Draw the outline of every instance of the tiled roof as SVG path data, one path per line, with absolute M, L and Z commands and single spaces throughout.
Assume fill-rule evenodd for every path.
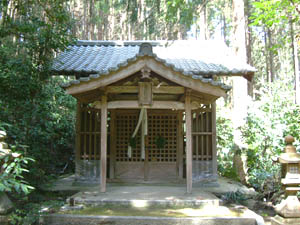
M 148 43 L 152 45 L 153 53 L 145 53 L 156 60 L 177 71 L 183 74 L 202 81 L 217 86 L 223 86 L 224 89 L 229 88 L 218 82 L 213 81 L 212 75 L 251 75 L 255 72 L 255 68 L 243 62 L 233 55 L 228 47 L 223 43 L 212 41 L 146 41 L 78 41 L 76 45 L 72 45 L 64 52 L 58 55 L 53 64 L 52 71 L 57 74 L 62 74 L 79 75 L 83 77 L 70 83 L 66 86 L 79 83 L 81 81 L 87 81 L 93 78 L 108 74 L 112 71 L 116 71 L 121 67 L 126 66 L 130 61 L 134 61 L 146 54 L 138 53 L 142 43 Z

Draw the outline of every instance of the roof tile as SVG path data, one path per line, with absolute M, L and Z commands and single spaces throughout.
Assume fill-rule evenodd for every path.
M 142 56 L 146 54 L 151 56 L 156 60 L 163 63 L 174 70 L 188 76 L 192 76 L 195 79 L 199 79 L 203 82 L 222 87 L 224 89 L 228 89 L 228 86 L 216 82 L 211 79 L 203 78 L 201 75 L 212 77 L 214 75 L 240 75 L 253 74 L 256 69 L 245 63 L 242 62 L 229 51 L 227 46 L 223 43 L 211 41 L 176 41 L 170 42 L 148 41 L 122 41 L 115 42 L 111 41 L 78 41 L 76 45 L 70 46 L 66 51 L 61 53 L 53 62 L 52 71 L 58 74 L 67 74 L 92 75 L 88 77 L 81 77 L 80 80 L 72 81 L 71 84 L 77 84 L 81 81 L 88 81 L 110 73 L 110 71 L 115 71 Z M 146 42 L 151 44 L 153 49 L 153 53 L 139 53 L 140 45 Z

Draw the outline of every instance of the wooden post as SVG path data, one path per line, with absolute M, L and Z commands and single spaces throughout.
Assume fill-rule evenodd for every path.
M 147 149 L 148 145 L 147 140 L 147 136 L 145 136 L 145 122 L 143 119 L 141 126 L 142 126 L 141 129 L 141 138 L 143 137 L 144 139 L 145 156 L 144 163 L 144 180 L 147 181 L 148 181 L 149 177 L 149 153 Z M 142 140 L 141 139 L 141 144 L 142 144 Z
M 101 113 L 101 192 L 106 192 L 106 173 L 107 155 L 107 96 L 105 95 L 104 94 L 101 98 L 101 106 L 102 104 Z
M 148 146 L 146 142 L 145 144 L 145 152 L 144 167 L 144 180 L 147 181 L 148 181 L 149 177 L 149 152 L 146 148 L 146 146 Z M 145 136 L 145 143 L 146 141 L 146 137 L 148 136 Z
M 75 157 L 76 161 L 80 160 L 81 148 L 81 118 L 82 114 L 81 109 L 81 104 L 79 100 L 77 100 L 77 104 L 76 121 L 76 136 L 75 147 L 76 145 Z
M 177 134 L 178 138 L 177 149 L 177 156 L 178 172 L 178 176 L 181 180 L 183 177 L 183 129 L 182 125 L 183 119 L 183 113 L 184 112 L 180 111 L 178 113 L 178 125 Z
M 110 113 L 110 179 L 113 179 L 114 177 L 115 163 L 116 145 L 116 137 L 115 120 L 115 110 L 111 110 Z
M 81 122 L 82 114 L 81 103 L 78 99 L 77 101 L 77 105 L 76 118 L 76 131 L 75 148 L 75 174 L 76 178 L 79 176 L 81 167 L 80 161 L 81 157 L 81 138 L 82 120 Z
M 188 90 L 186 93 L 185 99 L 185 103 L 186 131 L 186 175 L 187 189 L 187 193 L 191 193 L 192 191 L 192 125 L 191 120 L 192 122 L 191 109 L 191 102 L 190 93 Z
M 216 142 L 216 102 L 215 102 L 213 103 L 212 104 L 212 108 L 211 106 L 212 112 L 212 154 L 213 170 L 213 174 L 216 175 L 217 175 L 217 159 Z

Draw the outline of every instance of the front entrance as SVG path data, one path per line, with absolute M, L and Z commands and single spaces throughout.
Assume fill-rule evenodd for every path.
M 161 109 L 147 109 L 148 133 L 145 139 L 145 157 L 142 159 L 141 148 L 141 127 L 135 138 L 135 143 L 132 147 L 131 156 L 128 155 L 128 148 L 131 137 L 137 125 L 141 109 L 110 109 L 108 113 L 107 130 L 107 171 L 106 175 L 110 180 L 133 181 L 174 181 L 185 177 L 185 167 L 186 157 L 184 136 L 187 136 L 184 132 L 185 115 L 183 111 L 179 110 Z M 103 145 L 101 143 L 101 110 L 92 107 L 86 104 L 78 104 L 76 142 L 76 179 L 81 182 L 96 183 L 100 183 L 101 163 L 101 149 Z M 192 111 L 191 121 L 192 125 L 192 176 L 193 182 L 212 180 L 216 178 L 217 171 L 215 141 L 215 105 L 203 105 L 197 109 Z
M 173 180 L 178 178 L 179 159 L 178 155 L 182 155 L 183 147 L 178 144 L 184 142 L 178 139 L 183 138 L 181 125 L 179 129 L 179 119 L 182 114 L 178 111 L 168 110 L 147 110 L 148 126 L 148 134 L 145 140 L 145 158 L 141 158 L 141 131 L 138 132 L 135 138 L 131 143 L 132 148 L 130 157 L 128 153 L 128 147 L 132 133 L 133 133 L 138 122 L 139 114 L 140 110 L 115 110 L 115 147 L 115 163 L 114 167 L 115 171 L 114 175 L 116 179 L 125 179 L 152 180 Z

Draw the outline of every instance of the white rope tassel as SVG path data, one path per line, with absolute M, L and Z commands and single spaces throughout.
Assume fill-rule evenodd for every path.
M 139 119 L 136 127 L 133 134 L 132 134 L 131 138 L 134 138 L 136 135 L 138 131 L 141 124 L 142 124 L 141 139 L 141 158 L 144 159 L 145 159 L 145 137 L 148 133 L 148 128 L 147 113 L 147 109 L 143 107 L 140 112 L 139 117 Z M 127 154 L 130 159 L 132 155 L 132 148 L 129 143 L 128 147 L 128 151 Z
M 141 144 L 141 158 L 144 159 L 145 159 L 145 137 L 148 133 L 148 129 L 147 114 L 147 109 L 145 108 L 143 108 L 144 111 L 143 116 L 142 127 Z
M 129 159 L 130 157 L 131 159 L 132 153 L 132 148 L 129 144 L 128 149 L 127 155 Z
M 140 112 L 138 122 L 133 134 L 132 134 L 131 138 L 134 138 L 136 135 L 143 119 L 144 112 L 143 108 L 144 109 L 143 107 Z M 130 143 L 128 146 L 128 150 L 127 155 L 130 159 L 132 155 L 132 146 L 131 148 Z
M 148 122 L 147 117 L 148 119 L 147 114 L 147 110 L 148 109 L 144 108 L 145 112 L 144 110 L 144 120 L 145 124 L 144 129 L 144 134 L 145 136 L 148 135 Z

